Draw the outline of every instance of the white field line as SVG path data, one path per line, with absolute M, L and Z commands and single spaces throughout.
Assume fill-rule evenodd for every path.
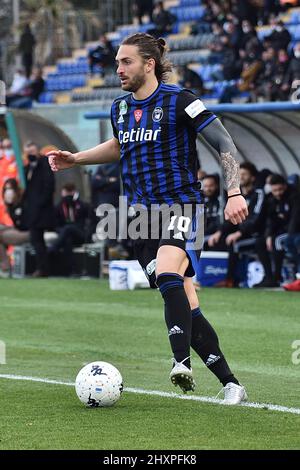
M 139 389 L 137 388 L 124 388 L 124 392 L 139 394 L 169 398 L 186 400 L 217 404 L 225 406 L 231 406 L 229 405 L 225 405 L 221 399 L 202 396 L 190 395 L 181 395 L 174 393 L 160 391 Z M 278 405 L 261 403 L 243 402 L 237 406 L 258 409 L 263 409 L 271 411 L 275 411 L 293 414 L 300 415 L 300 408 L 294 408 Z M 45 383 L 50 384 L 70 386 L 74 387 L 74 383 L 55 380 L 35 377 L 14 375 L 6 374 L 0 374 L 0 378 L 6 379 Z

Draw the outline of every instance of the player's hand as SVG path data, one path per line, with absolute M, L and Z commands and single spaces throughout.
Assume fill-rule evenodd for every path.
M 56 172 L 57 171 L 72 168 L 75 164 L 75 155 L 70 152 L 66 151 L 56 150 L 54 150 L 49 152 L 45 155 L 48 157 L 48 161 L 52 171 Z
M 242 234 L 240 231 L 238 231 L 228 235 L 226 238 L 226 245 L 229 246 L 233 244 L 241 238 Z
M 237 196 L 228 199 L 224 212 L 225 214 L 225 220 L 228 220 L 235 225 L 242 223 L 246 218 L 248 215 L 248 209 L 247 204 L 243 196 Z
M 209 237 L 208 242 L 207 242 L 209 247 L 212 247 L 216 245 L 219 241 L 221 237 L 222 233 L 221 231 L 217 231 Z
M 266 238 L 266 243 L 267 251 L 271 252 L 273 248 L 272 243 L 272 236 L 271 238 L 270 236 Z

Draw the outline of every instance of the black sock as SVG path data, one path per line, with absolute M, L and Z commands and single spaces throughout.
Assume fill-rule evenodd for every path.
M 214 329 L 203 315 L 199 307 L 192 310 L 192 323 L 191 346 L 200 357 L 206 365 L 220 381 L 225 386 L 227 383 L 232 382 L 239 385 L 239 383 L 232 373 L 222 352 L 220 349 L 219 344 L 218 337 Z
M 184 361 L 184 365 L 190 368 L 190 350 L 191 332 L 192 320 L 191 311 L 188 299 L 184 289 L 183 281 L 183 277 L 174 273 L 163 273 L 158 276 L 156 283 L 159 288 L 165 303 L 165 319 L 168 330 L 169 339 L 175 360 L 178 362 Z

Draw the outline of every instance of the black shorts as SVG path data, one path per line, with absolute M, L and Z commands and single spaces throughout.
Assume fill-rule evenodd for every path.
M 159 247 L 165 245 L 178 247 L 185 251 L 189 260 L 189 264 L 184 275 L 188 277 L 193 277 L 197 271 L 197 267 L 200 259 L 204 235 L 204 209 L 203 204 L 192 205 L 190 211 L 180 212 L 175 211 L 165 216 L 161 213 L 156 217 L 154 221 L 148 216 L 147 221 L 143 223 L 148 226 L 147 235 L 134 241 L 134 250 L 135 256 L 143 269 L 148 280 L 151 288 L 157 288 L 155 272 L 157 254 Z

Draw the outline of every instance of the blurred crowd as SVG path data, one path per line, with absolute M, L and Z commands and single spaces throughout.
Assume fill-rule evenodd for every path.
M 63 263 L 63 273 L 68 276 L 75 275 L 73 249 L 88 242 L 96 242 L 98 237 L 97 226 L 100 219 L 96 216 L 97 207 L 101 204 L 110 204 L 118 210 L 120 191 L 119 163 L 99 165 L 91 177 L 91 203 L 82 201 L 75 184 L 71 182 L 63 184 L 58 203 L 54 205 L 54 176 L 50 169 L 48 162 L 35 142 L 29 141 L 24 145 L 24 165 L 26 189 L 22 189 L 18 177 L 18 171 L 9 138 L 5 138 L 0 145 L 0 273 L 2 277 L 10 276 L 11 262 L 9 247 L 29 243 L 34 247 L 36 255 L 36 268 L 32 277 L 43 277 L 49 275 L 49 258 L 57 257 L 58 263 Z M 201 182 L 206 208 L 205 242 L 204 251 L 224 251 L 229 253 L 229 264 L 227 278 L 220 286 L 225 287 L 239 286 L 241 282 L 240 257 L 246 254 L 260 260 L 265 274 L 263 280 L 253 287 L 278 287 L 282 282 L 282 270 L 284 258 L 288 260 L 292 267 L 294 281 L 292 285 L 300 290 L 300 247 L 300 208 L 299 175 L 291 175 L 288 180 L 278 174 L 272 174 L 267 168 L 259 172 L 251 162 L 244 162 L 240 166 L 241 191 L 248 204 L 249 216 L 242 224 L 234 225 L 224 220 L 223 215 L 226 198 L 220 186 L 219 174 L 206 174 L 204 170 L 199 170 L 198 177 Z M 106 241 L 106 259 L 129 259 L 134 257 L 130 241 L 114 239 Z M 49 242 L 44 234 L 50 231 L 56 236 Z

